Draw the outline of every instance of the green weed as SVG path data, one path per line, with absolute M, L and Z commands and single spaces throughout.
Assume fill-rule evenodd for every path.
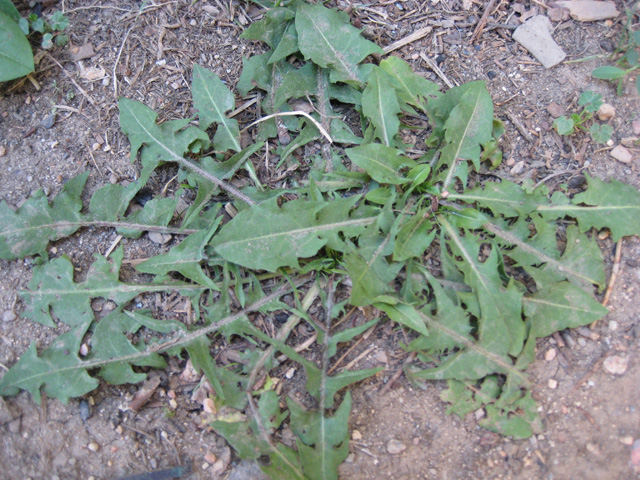
M 493 117 L 493 103 L 482 81 L 466 84 L 443 93 L 397 57 L 388 57 L 376 65 L 365 60 L 382 49 L 363 38 L 345 13 L 297 0 L 266 10 L 264 18 L 247 29 L 242 37 L 264 42 L 270 50 L 247 59 L 237 89 L 241 95 L 260 90 L 262 118 L 252 127 L 258 142 L 243 148 L 238 122 L 227 114 L 235 109 L 235 96 L 214 73 L 194 65 L 191 88 L 198 126 L 192 118 L 156 123 L 156 113 L 138 101 L 120 99 L 120 126 L 131 142 L 131 160 L 141 162 L 140 180 L 128 185 L 108 185 L 95 192 L 87 208 L 80 201 L 88 173 L 70 180 L 51 203 L 40 191 L 16 210 L 0 202 L 0 257 L 11 260 L 37 254 L 43 261 L 35 267 L 29 289 L 20 293 L 26 306 L 23 316 L 52 328 L 63 322 L 68 330 L 40 352 L 34 344 L 0 380 L 0 395 L 12 395 L 26 389 L 38 403 L 42 392 L 64 401 L 98 388 L 98 377 L 115 384 L 142 382 L 148 368 L 164 368 L 166 355 L 186 354 L 213 386 L 217 411 L 211 425 L 245 458 L 260 460 L 262 469 L 273 479 L 331 479 L 348 454 L 349 387 L 377 373 L 380 369 L 334 370 L 337 355 L 345 345 L 382 321 L 378 316 L 362 323 L 341 321 L 350 307 L 374 307 L 405 331 L 409 342 L 400 346 L 417 357 L 404 371 L 411 381 L 447 380 L 448 388 L 441 397 L 458 416 L 484 407 L 483 428 L 523 439 L 543 429 L 525 369 L 535 358 L 536 340 L 560 330 L 589 324 L 608 313 L 593 297 L 605 284 L 604 262 L 593 232 L 609 228 L 613 240 L 640 233 L 640 193 L 628 185 L 587 177 L 588 189 L 572 197 L 541 186 L 532 190 L 507 181 L 479 181 L 475 174 L 483 161 L 495 168 L 502 159 L 497 144 L 503 125 Z M 149 231 L 168 233 L 182 239 L 164 253 L 135 266 L 151 280 L 147 283 L 125 283 L 119 277 L 125 251 L 120 247 L 108 259 L 98 253 L 84 281 L 74 282 L 72 262 L 64 255 L 48 261 L 48 244 L 88 226 L 112 229 L 134 239 Z M 132 300 L 148 292 L 177 292 L 191 304 L 196 321 L 156 319 Z M 289 178 L 283 188 L 266 188 L 252 161 L 266 147 L 273 162 L 284 165 L 306 146 L 309 155 L 297 160 L 310 170 L 307 176 Z M 151 199 L 140 210 L 127 214 L 129 205 L 157 167 L 165 163 L 177 164 L 180 188 L 172 197 Z M 401 135 L 407 113 L 428 117 L 430 126 L 422 134 L 427 150 L 412 156 Z M 212 357 L 212 345 L 240 337 L 253 347 L 238 352 L 244 361 L 224 366 Z M 312 331 L 317 346 L 313 354 L 295 349 L 300 339 L 291 335 L 302 322 Z M 291 384 L 282 373 L 293 364 L 304 380 L 305 396 L 286 396 Z M 90 307 L 94 298 L 106 298 L 115 308 L 99 319 Z M 177 212 L 178 201 L 187 186 L 197 194 L 186 212 Z M 287 424 L 296 437 L 295 445 L 280 442 L 280 430 Z M 313 102 L 311 114 L 292 108 L 298 98 Z M 343 121 L 349 110 L 358 113 L 359 126 Z M 286 312 L 284 324 L 269 323 L 270 315 Z M 285 384 L 273 389 L 273 382 L 257 383 L 264 376 Z M 91 347 L 85 356 L 78 354 L 83 343 Z

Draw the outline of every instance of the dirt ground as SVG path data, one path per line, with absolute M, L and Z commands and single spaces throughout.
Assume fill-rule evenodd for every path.
M 431 382 L 424 390 L 415 389 L 402 377 L 382 396 L 380 390 L 406 359 L 394 333 L 382 324 L 367 346 L 353 352 L 348 360 L 370 348 L 358 367 L 384 366 L 384 372 L 354 389 L 351 454 L 340 470 L 342 479 L 619 479 L 640 478 L 631 463 L 632 442 L 640 438 L 640 267 L 640 238 L 624 238 L 619 274 L 610 300 L 610 314 L 593 328 L 564 332 L 538 342 L 537 362 L 528 369 L 546 430 L 535 437 L 517 442 L 479 428 L 473 413 L 462 420 L 446 414 L 446 406 L 438 397 L 445 385 Z M 231 87 L 238 81 L 242 59 L 261 47 L 238 37 L 246 25 L 260 17 L 261 9 L 254 4 L 233 0 L 146 2 L 141 14 L 139 1 L 66 0 L 44 8 L 46 15 L 63 8 L 70 20 L 70 45 L 47 52 L 40 60 L 33 82 L 25 80 L 0 85 L 0 199 L 17 206 L 40 188 L 52 198 L 70 178 L 89 169 L 89 193 L 108 182 L 128 182 L 136 179 L 137 167 L 129 160 L 129 143 L 118 127 L 118 96 L 142 101 L 159 113 L 159 119 L 185 118 L 192 113 L 189 87 L 194 62 L 214 71 Z M 385 46 L 429 25 L 430 34 L 394 52 L 411 63 L 415 71 L 444 87 L 444 78 L 455 84 L 485 79 L 496 106 L 496 115 L 507 127 L 501 143 L 505 161 L 497 174 L 513 181 L 544 181 L 551 189 L 579 176 L 583 170 L 599 178 L 622 180 L 640 189 L 640 156 L 637 148 L 632 163 L 619 163 L 609 155 L 610 147 L 591 143 L 586 136 L 559 137 L 550 126 L 554 120 L 546 108 L 553 103 L 572 111 L 582 90 L 598 91 L 617 111 L 612 121 L 614 145 L 633 135 L 631 121 L 640 118 L 640 99 L 631 82 L 622 97 L 616 96 L 615 85 L 591 78 L 593 68 L 610 63 L 607 58 L 561 64 L 547 71 L 511 38 L 512 28 L 494 28 L 494 24 L 517 25 L 519 17 L 546 12 L 545 2 L 499 2 L 478 42 L 468 42 L 487 2 L 448 0 L 401 0 L 377 2 L 329 2 L 341 8 L 354 7 L 353 21 L 364 28 L 368 37 Z M 114 387 L 103 384 L 86 398 L 71 400 L 67 406 L 48 398 L 38 407 L 27 393 L 0 399 L 0 478 L 111 479 L 191 463 L 192 473 L 182 478 L 260 479 L 254 464 L 239 461 L 223 439 L 201 424 L 201 406 L 192 400 L 189 386 L 172 383 L 185 368 L 185 360 L 172 359 L 161 375 L 161 387 L 149 405 L 136 414 L 126 407 L 139 386 Z M 14 364 L 33 340 L 46 347 L 56 332 L 19 317 L 22 304 L 17 292 L 28 287 L 33 259 L 0 263 L 0 371 Z M 555 21 L 554 37 L 570 60 L 609 53 L 619 37 L 624 15 L 611 22 Z M 82 275 L 96 252 L 105 253 L 117 235 L 110 229 L 86 229 L 52 246 L 51 257 L 67 254 Z M 125 258 L 141 258 L 163 250 L 144 236 L 140 241 L 125 241 Z M 601 241 L 610 274 L 615 245 L 606 237 Z M 613 375 L 607 369 L 612 357 L 628 364 L 621 374 Z M 421 52 L 440 66 L 441 76 L 422 60 Z M 173 385 L 178 395 L 174 409 L 166 393 Z M 634 3 L 615 1 L 620 11 Z M 164 179 L 160 173 L 152 180 L 162 187 Z M 239 117 L 241 123 L 253 114 L 250 109 Z

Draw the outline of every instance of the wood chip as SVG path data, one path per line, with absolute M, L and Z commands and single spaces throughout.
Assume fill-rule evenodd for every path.
M 143 385 L 136 393 L 132 401 L 130 402 L 129 407 L 132 411 L 138 412 L 149 400 L 155 392 L 161 381 L 159 376 L 154 376 L 156 377 L 149 378 Z

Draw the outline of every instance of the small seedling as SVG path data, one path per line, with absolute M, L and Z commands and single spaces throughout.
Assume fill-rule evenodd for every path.
M 602 96 L 592 91 L 584 91 L 579 98 L 578 103 L 583 109 L 577 113 L 574 113 L 569 116 L 561 116 L 554 121 L 553 125 L 558 134 L 566 136 L 572 135 L 577 131 L 587 131 L 586 125 L 593 117 L 603 103 Z M 613 129 L 610 125 L 594 123 L 588 128 L 591 138 L 597 143 L 606 143 L 612 137 Z
M 33 14 L 19 20 L 19 24 L 24 34 L 28 36 L 31 33 L 38 33 L 42 35 L 41 46 L 45 49 L 49 49 L 53 47 L 54 41 L 57 46 L 64 46 L 68 41 L 68 36 L 62 33 L 69 26 L 69 19 L 60 11 L 56 11 L 48 20 L 44 17 Z
M 597 68 L 591 73 L 593 77 L 604 80 L 617 81 L 617 92 L 618 96 L 622 96 L 623 92 L 623 84 L 624 78 L 639 68 L 640 68 L 640 30 L 633 31 L 632 27 L 634 16 L 638 14 L 627 8 L 626 12 L 627 21 L 618 45 L 615 51 L 611 54 L 611 58 L 614 58 L 622 53 L 622 54 L 616 61 L 617 66 L 605 66 Z M 636 89 L 640 94 L 640 75 L 636 79 Z

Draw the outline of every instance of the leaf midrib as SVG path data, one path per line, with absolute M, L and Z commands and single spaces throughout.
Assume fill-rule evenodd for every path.
M 216 248 L 248 243 L 258 241 L 262 241 L 266 242 L 271 241 L 279 237 L 285 236 L 289 237 L 296 236 L 303 236 L 310 233 L 326 231 L 338 229 L 345 227 L 354 226 L 368 225 L 374 222 L 377 218 L 377 216 L 372 217 L 367 217 L 360 219 L 355 219 L 327 224 L 301 228 L 251 237 L 247 237 L 237 240 L 231 240 L 216 244 L 213 245 Z

